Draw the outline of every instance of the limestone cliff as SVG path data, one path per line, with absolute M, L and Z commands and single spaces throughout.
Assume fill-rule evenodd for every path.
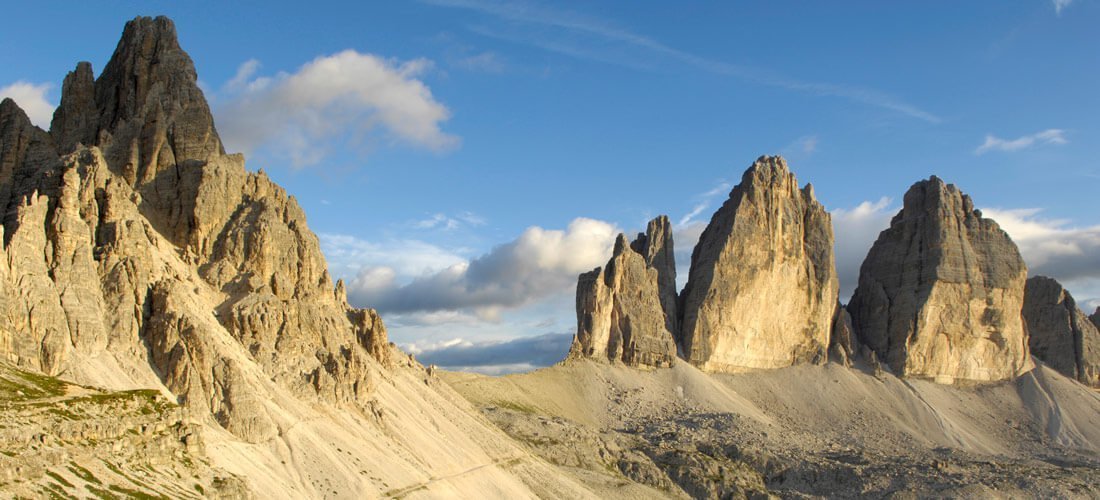
M 1027 270 L 1016 246 L 994 221 L 980 217 L 971 199 L 954 186 L 934 177 L 914 184 L 905 195 L 903 209 L 892 219 L 890 227 L 880 234 L 861 267 L 858 287 L 848 306 L 858 337 L 882 360 L 889 364 L 897 375 L 930 378 L 943 383 L 1004 380 L 1015 377 L 1030 368 L 1025 327 L 1021 315 Z
M 675 271 L 671 225 L 664 215 L 649 222 L 646 233 L 640 234 L 629 246 L 624 234 L 619 235 L 611 258 L 605 266 L 579 276 L 577 290 L 577 331 L 570 352 L 571 357 L 585 357 L 624 363 L 633 366 L 668 367 L 676 356 L 674 334 L 677 330 Z
M 757 368 L 777 368 L 799 363 L 824 361 L 837 305 L 838 283 L 833 254 L 833 235 L 830 216 L 816 200 L 811 185 L 801 188 L 782 157 L 760 157 L 745 173 L 724 204 L 713 216 L 693 252 L 689 279 L 681 297 L 681 347 L 685 359 L 707 371 L 720 372 Z
M 365 404 L 390 355 L 384 326 L 373 311 L 352 308 L 329 277 L 319 245 L 296 201 L 263 174 L 246 171 L 241 155 L 225 155 L 189 56 L 179 47 L 173 23 L 166 18 L 138 18 L 126 24 L 121 41 L 100 77 L 93 79 L 91 64 L 81 63 L 66 77 L 49 134 L 33 126 L 13 101 L 0 103 L 0 206 L 4 211 L 4 245 L 0 267 L 0 356 L 19 365 L 85 383 L 122 388 L 160 382 L 191 410 L 208 414 L 229 431 L 249 441 L 264 441 L 277 431 L 256 398 L 256 388 L 272 381 L 298 395 L 343 404 Z
M 1079 309 L 1071 294 L 1054 279 L 1038 276 L 1027 279 L 1023 311 L 1029 334 L 1029 346 L 1032 354 L 1060 373 L 1095 387 L 1100 387 L 1100 330 Z

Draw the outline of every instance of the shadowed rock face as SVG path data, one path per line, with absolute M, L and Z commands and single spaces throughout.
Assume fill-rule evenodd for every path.
M 713 216 L 693 252 L 689 280 L 681 296 L 682 326 L 680 341 L 684 358 L 706 371 L 719 372 L 758 368 L 778 368 L 799 363 L 824 361 L 837 303 L 838 285 L 833 252 L 833 236 L 830 216 L 815 198 L 810 184 L 800 190 L 794 177 L 781 157 L 761 157 L 746 171 L 726 202 Z
M 1028 328 L 1030 349 L 1032 354 L 1060 373 L 1094 387 L 1100 387 L 1100 330 L 1078 308 L 1072 296 L 1054 279 L 1038 276 L 1027 280 L 1023 312 Z
M 81 383 L 123 389 L 163 385 L 198 415 L 207 414 L 242 439 L 258 442 L 272 437 L 276 431 L 261 402 L 270 384 L 278 384 L 303 397 L 350 405 L 366 404 L 381 370 L 390 363 L 390 347 L 380 317 L 373 311 L 349 307 L 343 288 L 331 282 L 318 242 L 296 201 L 261 172 L 247 172 L 242 155 L 224 155 L 208 106 L 197 84 L 194 66 L 177 41 L 175 28 L 168 18 L 138 18 L 128 23 L 115 53 L 97 80 L 89 63 L 81 63 L 65 78 L 62 97 L 49 133 L 35 127 L 12 100 L 0 102 L 0 207 L 4 213 L 4 247 L 0 252 L 0 358 Z
M 578 330 L 569 354 L 571 358 L 585 357 L 623 363 L 632 366 L 668 367 L 676 356 L 674 333 L 677 329 L 675 278 L 675 268 L 671 226 L 666 216 L 660 216 L 649 223 L 646 233 L 640 234 L 634 242 L 628 245 L 625 235 L 620 234 L 616 242 L 613 255 L 605 267 L 580 275 L 577 290 Z
M 992 381 L 1012 378 L 1029 368 L 1027 336 L 1021 315 L 1027 269 L 1015 245 L 994 221 L 982 218 L 969 197 L 935 177 L 914 184 L 904 196 L 904 206 L 878 238 L 861 267 L 859 285 L 848 307 L 858 337 L 899 375 L 930 378 L 945 384 L 959 380 Z

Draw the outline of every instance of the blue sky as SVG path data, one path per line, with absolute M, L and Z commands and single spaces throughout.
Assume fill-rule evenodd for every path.
M 369 2 L 302 7 L 296 2 L 14 3 L 3 8 L 10 21 L 0 36 L 0 94 L 12 95 L 43 127 L 60 96 L 60 81 L 79 59 L 91 61 L 97 74 L 110 56 L 125 21 L 137 15 L 167 14 L 175 20 L 183 47 L 192 55 L 227 149 L 246 152 L 250 169 L 262 168 L 299 200 L 324 247 L 334 274 L 349 280 L 352 302 L 381 309 L 395 341 L 426 358 L 455 359 L 482 371 L 507 371 L 545 363 L 574 330 L 573 285 L 577 273 L 604 264 L 617 231 L 636 232 L 650 217 L 666 213 L 674 220 L 682 275 L 696 235 L 747 167 L 761 154 L 784 154 L 801 182 L 813 182 L 818 197 L 834 215 L 842 286 L 849 294 L 860 262 L 874 237 L 888 222 L 909 184 L 934 174 L 956 183 L 1015 238 L 1034 272 L 1060 278 L 1089 310 L 1100 302 L 1100 2 L 1093 0 L 950 2 L 675 2 L 581 2 L 431 0 L 419 2 Z M 475 359 L 478 349 L 506 362 Z

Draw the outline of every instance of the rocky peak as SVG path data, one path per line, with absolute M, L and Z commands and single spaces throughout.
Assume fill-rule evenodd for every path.
M 693 252 L 689 279 L 681 298 L 681 346 L 686 359 L 707 371 L 736 371 L 755 368 L 776 368 L 804 362 L 824 361 L 837 303 L 838 285 L 833 253 L 833 237 L 830 216 L 815 198 L 810 184 L 801 189 L 783 157 L 762 156 L 748 168 L 726 202 L 713 216 Z
M 391 365 L 386 329 L 375 311 L 350 307 L 331 281 L 319 245 L 295 199 L 264 175 L 246 171 L 242 155 L 224 155 L 191 60 L 178 44 L 173 24 L 167 18 L 138 18 L 128 23 L 112 59 L 96 81 L 89 64 L 81 63 L 65 77 L 62 100 L 49 133 L 31 125 L 24 112 L 8 99 L 0 104 L 0 206 L 4 211 L 4 246 L 0 251 L 0 359 L 86 384 L 122 388 L 161 386 L 197 416 L 208 415 L 240 438 L 251 441 L 268 440 L 276 429 L 260 400 L 277 385 L 305 399 L 352 405 L 366 405 L 381 372 Z
M 1060 283 L 1051 278 L 1036 276 L 1027 280 L 1023 312 L 1029 335 L 1029 345 L 1031 353 L 1051 367 L 1065 375 L 1095 387 L 1100 387 L 1100 329 L 1079 310 L 1073 297 Z
M 120 138 L 119 134 L 142 134 L 143 130 L 125 130 L 132 127 L 148 125 L 154 126 L 157 132 L 171 131 L 170 137 L 139 137 L 143 139 L 166 139 L 167 144 L 145 143 L 152 149 L 140 152 L 142 162 L 137 168 L 152 166 L 153 156 L 166 147 L 172 151 L 171 159 L 178 163 L 190 160 L 204 160 L 212 155 L 223 153 L 208 105 L 197 83 L 197 75 L 192 61 L 179 45 L 174 23 L 166 17 L 139 17 L 127 23 L 114 53 L 95 84 L 95 99 L 97 104 L 99 129 L 108 132 L 127 142 L 130 137 Z
M 666 216 L 661 216 L 650 222 L 645 233 L 639 234 L 634 242 L 628 243 L 625 234 L 618 235 L 611 258 L 605 266 L 579 276 L 577 290 L 577 305 L 578 327 L 570 353 L 571 358 L 584 357 L 622 363 L 633 366 L 669 367 L 676 356 L 675 334 L 676 328 L 675 273 L 671 227 Z
M 859 285 L 848 307 L 859 339 L 893 368 L 898 375 L 930 378 L 949 384 L 957 380 L 990 381 L 1011 378 L 1029 368 L 1026 331 L 1021 316 L 1026 268 L 1016 246 L 994 221 L 980 217 L 971 199 L 954 186 L 934 176 L 913 185 L 904 196 L 904 206 L 878 238 L 861 267 Z
M 53 192 L 56 188 L 58 180 L 55 170 L 58 163 L 55 144 L 49 134 L 32 124 L 25 112 L 11 98 L 5 98 L 0 104 L 0 219 L 6 228 L 5 243 L 18 222 L 15 211 L 24 198 L 38 191 Z
M 74 150 L 78 144 L 95 145 L 98 122 L 95 94 L 95 82 L 92 67 L 89 62 L 80 62 L 73 71 L 67 74 L 63 82 L 61 102 L 55 111 L 51 123 L 50 132 L 62 153 Z

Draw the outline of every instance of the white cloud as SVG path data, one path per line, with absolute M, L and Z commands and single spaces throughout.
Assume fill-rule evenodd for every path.
M 452 60 L 452 64 L 456 67 L 469 71 L 479 71 L 489 73 L 499 73 L 503 71 L 506 66 L 500 56 L 493 52 L 486 51 L 473 55 L 468 55 Z
M 691 211 L 683 216 L 678 222 L 676 226 L 690 226 L 697 216 L 701 215 L 706 209 L 712 205 L 716 197 L 728 194 L 730 190 L 730 183 L 721 180 L 715 187 L 705 192 L 695 196 L 695 203 Z
M 454 338 L 441 341 L 424 341 L 401 344 L 402 348 L 416 356 L 420 362 L 427 364 L 435 364 L 445 369 L 460 371 L 469 371 L 495 375 L 499 374 L 529 371 L 538 367 L 547 366 L 561 361 L 567 353 L 572 339 L 572 334 L 550 334 L 520 337 L 506 340 L 494 340 L 472 341 L 461 338 Z
M 387 280 L 395 281 L 400 277 L 406 278 L 426 275 L 466 261 L 466 257 L 453 250 L 445 249 L 422 241 L 405 239 L 393 239 L 376 242 L 367 241 L 348 235 L 321 233 L 319 237 L 322 249 L 333 275 L 339 277 L 367 277 L 367 283 L 376 283 Z
M 452 231 L 463 226 L 481 226 L 487 223 L 486 219 L 480 216 L 470 212 L 463 212 L 453 216 L 442 213 L 438 213 L 432 214 L 425 219 L 419 220 L 412 224 L 415 229 L 441 229 L 447 231 Z
M 46 94 L 54 86 L 48 83 L 34 84 L 24 81 L 18 81 L 4 87 L 0 87 L 0 101 L 4 98 L 11 98 L 24 110 L 33 124 L 48 131 L 55 106 L 48 100 Z
M 437 271 L 420 275 L 403 284 L 396 280 L 398 273 L 381 271 L 367 259 L 360 272 L 348 285 L 349 295 L 355 303 L 370 306 L 386 312 L 399 313 L 442 311 L 463 311 L 472 313 L 484 320 L 496 321 L 503 309 L 516 308 L 553 295 L 571 291 L 579 274 L 600 266 L 607 260 L 619 229 L 612 224 L 587 218 L 579 218 L 572 221 L 566 230 L 548 230 L 536 226 L 526 229 L 518 238 L 474 259 L 457 262 Z M 434 260 L 438 255 L 429 253 Z
M 1055 9 L 1057 15 L 1060 15 L 1063 10 L 1072 4 L 1074 0 L 1052 0 L 1052 3 Z
M 1043 275 L 1057 279 L 1069 288 L 1075 282 L 1092 279 L 1100 279 L 1100 226 L 1075 227 L 1065 220 L 1042 218 L 1040 209 L 993 209 L 983 209 L 984 216 L 993 219 L 1008 233 L 1019 248 L 1031 275 Z
M 806 135 L 797 139 L 781 149 L 784 156 L 789 157 L 797 155 L 808 156 L 816 152 L 819 140 L 816 135 Z
M 837 270 L 840 284 L 840 299 L 845 302 L 854 291 L 858 283 L 860 267 L 867 254 L 880 232 L 888 227 L 891 219 L 897 209 L 891 208 L 892 198 L 883 197 L 876 201 L 864 201 L 855 207 L 847 209 L 835 209 L 831 213 L 833 223 Z
M 502 20 L 510 34 L 500 34 L 484 28 L 474 29 L 481 34 L 527 44 L 569 56 L 613 64 L 636 69 L 649 69 L 654 60 L 661 57 L 716 74 L 737 78 L 751 83 L 821 96 L 837 97 L 888 110 L 933 123 L 942 121 L 939 117 L 882 92 L 857 86 L 801 81 L 771 71 L 718 61 L 674 48 L 655 39 L 623 29 L 603 20 L 571 11 L 558 9 L 529 1 L 463 0 L 421 0 L 426 3 L 438 6 L 471 10 Z
M 451 117 L 447 107 L 435 100 L 429 88 L 419 78 L 432 66 L 430 61 L 423 59 L 400 62 L 350 50 L 333 55 L 318 57 L 292 73 L 280 73 L 271 77 L 258 77 L 259 62 L 251 59 L 242 64 L 233 78 L 223 88 L 225 95 L 217 109 L 219 128 L 228 147 L 250 152 L 263 145 L 290 157 L 294 165 L 300 167 L 318 163 L 339 139 L 355 145 L 382 138 L 392 143 L 402 143 L 442 152 L 458 145 L 459 138 L 441 131 L 441 124 Z
M 1062 145 L 1068 143 L 1064 136 L 1065 131 L 1060 129 L 1048 129 L 1037 133 L 1020 137 L 1012 140 L 1003 139 L 990 134 L 986 134 L 984 142 L 973 152 L 978 156 L 990 151 L 1012 152 L 1031 147 L 1040 144 L 1047 144 Z

